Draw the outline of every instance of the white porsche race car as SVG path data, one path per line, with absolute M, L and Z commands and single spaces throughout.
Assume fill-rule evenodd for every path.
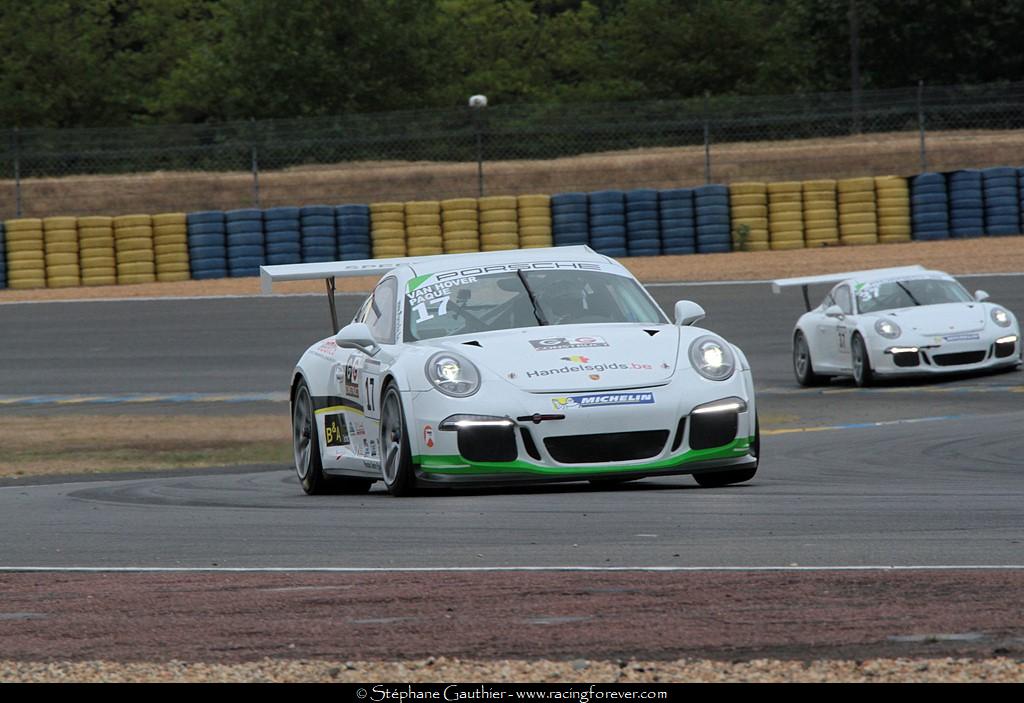
M 408 495 L 421 485 L 500 484 L 524 481 L 622 481 L 665 474 L 693 474 L 701 486 L 718 486 L 750 480 L 758 468 L 759 437 L 751 372 L 743 352 L 720 337 L 693 324 L 704 317 L 704 309 L 689 300 L 676 303 L 674 325 L 624 266 L 583 246 L 396 259 L 262 267 L 264 293 L 277 281 L 325 278 L 337 333 L 312 345 L 299 359 L 290 383 L 295 465 L 305 492 L 362 492 L 381 479 L 392 495 Z M 335 277 L 384 274 L 351 323 L 338 331 L 333 294 Z
M 818 385 L 833 376 L 852 376 L 858 386 L 869 386 L 875 377 L 937 374 L 1012 368 L 1021 365 L 1020 329 L 1016 317 L 1003 307 L 986 301 L 989 295 L 980 289 L 972 296 L 950 274 L 912 266 L 773 280 L 773 290 L 777 293 L 788 287 L 801 286 L 808 311 L 797 322 L 792 339 L 794 373 L 800 386 Z M 816 309 L 810 309 L 808 286 L 816 284 L 836 284 Z

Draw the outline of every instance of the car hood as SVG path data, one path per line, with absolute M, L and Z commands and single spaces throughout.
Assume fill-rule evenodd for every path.
M 960 333 L 976 332 L 985 328 L 988 312 L 980 303 L 947 303 L 888 311 L 883 317 L 888 317 L 896 321 L 905 332 L 912 332 L 927 336 L 943 336 Z
M 680 334 L 678 327 L 664 324 L 645 325 L 629 323 L 609 325 L 567 325 L 521 329 L 447 339 L 435 345 L 463 354 L 481 368 L 527 392 L 596 391 L 657 385 L 669 381 L 676 370 Z

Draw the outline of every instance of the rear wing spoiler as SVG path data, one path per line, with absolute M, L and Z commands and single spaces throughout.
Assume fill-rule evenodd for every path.
M 835 284 L 852 278 L 896 276 L 918 273 L 927 270 L 921 265 L 912 265 L 914 266 L 897 267 L 833 273 L 829 274 L 772 280 L 772 289 L 775 294 L 780 294 L 783 288 L 800 286 L 802 291 L 807 311 L 812 310 L 809 298 L 808 287 L 815 284 Z

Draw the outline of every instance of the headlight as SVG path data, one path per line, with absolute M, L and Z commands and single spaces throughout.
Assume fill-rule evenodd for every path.
M 894 339 L 900 336 L 901 330 L 899 326 L 893 321 L 886 319 L 878 319 L 875 324 L 875 331 L 881 336 L 890 339 Z
M 462 356 L 448 352 L 440 352 L 430 357 L 425 368 L 425 373 L 429 381 L 444 394 L 455 397 L 467 397 L 477 392 L 480 386 L 480 374 L 474 365 Z
M 991 313 L 992 320 L 998 325 L 1002 327 L 1009 327 L 1011 324 L 1011 316 L 1007 311 L 1000 308 L 994 308 Z
M 697 339 L 690 345 L 689 355 L 693 368 L 701 375 L 710 380 L 721 381 L 730 377 L 734 371 L 735 365 L 734 355 L 728 345 L 715 337 L 705 336 Z

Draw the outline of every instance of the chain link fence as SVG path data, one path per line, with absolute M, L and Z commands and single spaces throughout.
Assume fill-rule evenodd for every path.
M 213 125 L 175 125 L 128 128 L 7 130 L 0 134 L 0 217 L 131 213 L 421 199 L 614 188 L 673 187 L 742 180 L 779 180 L 915 173 L 1024 163 L 1024 82 L 997 85 L 917 87 L 891 90 L 763 97 L 709 96 L 686 100 L 567 105 L 516 105 L 349 115 L 328 118 L 249 121 Z

